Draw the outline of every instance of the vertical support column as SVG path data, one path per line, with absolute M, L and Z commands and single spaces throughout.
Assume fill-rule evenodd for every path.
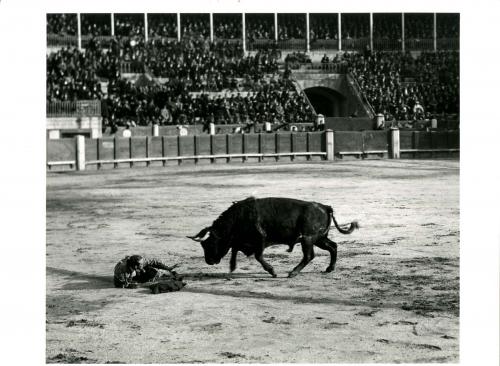
M 166 136 L 162 136 L 162 157 L 165 158 L 166 156 Z M 166 165 L 166 160 L 163 160 L 162 163 L 163 167 L 167 166 Z
M 279 134 L 276 130 L 275 135 L 275 154 L 276 152 L 275 160 L 278 161 L 279 161 L 279 157 L 280 158 L 278 154 L 280 153 L 280 145 Z
M 195 164 L 197 164 L 199 160 L 197 157 L 199 154 L 199 140 L 197 136 L 198 135 L 193 135 L 194 142 L 193 140 L 194 146 L 194 154 L 195 158 L 194 160 Z
M 231 134 L 226 134 L 226 152 L 227 156 L 226 160 L 228 164 L 231 160 L 230 153 L 231 155 Z
M 290 152 L 292 153 L 291 157 L 291 161 L 294 161 L 295 159 L 295 155 L 293 154 L 295 151 L 295 135 L 292 131 L 290 134 Z
M 312 133 L 308 132 L 306 134 L 306 151 L 309 152 L 310 152 L 310 142 L 311 134 Z M 306 156 L 307 160 L 311 160 L 311 156 L 310 154 Z
M 212 43 L 214 39 L 213 22 L 213 13 L 211 13 L 209 14 L 210 28 L 210 40 Z
M 128 138 L 129 146 L 129 159 L 132 159 L 134 154 L 133 151 L 133 146 L 132 137 L 130 137 Z M 128 165 L 132 168 L 134 164 L 131 160 Z
M 180 13 L 177 13 L 177 40 L 180 41 L 181 39 L 181 18 Z
M 86 163 L 85 158 L 85 137 L 82 135 L 77 135 L 76 138 L 76 170 L 79 171 L 85 170 Z
M 214 135 L 212 134 L 210 134 L 210 155 L 213 156 L 214 154 Z M 215 163 L 215 158 L 212 158 L 210 159 L 211 163 Z
M 278 41 L 278 14 L 276 13 L 274 13 L 274 29 L 275 37 L 275 41 Z
M 113 142 L 113 160 L 117 161 L 118 150 L 117 152 L 118 144 L 118 139 L 116 135 L 115 136 Z M 114 164 L 114 168 L 116 168 L 118 167 L 118 163 L 115 162 Z
M 181 135 L 177 136 L 177 156 L 179 157 L 183 156 L 180 154 L 182 154 L 181 139 Z M 181 165 L 182 163 L 182 159 L 178 159 L 178 165 Z
M 246 55 L 246 26 L 245 17 L 246 19 L 245 13 L 242 13 L 242 43 L 244 55 Z
M 96 141 L 96 157 L 99 162 L 101 159 L 101 149 L 102 139 L 100 138 L 99 137 Z M 102 165 L 101 163 L 97 163 L 97 168 L 98 170 L 101 169 Z
M 111 13 L 111 36 L 115 36 L 115 30 L 114 23 L 115 25 L 114 18 L 114 13 Z
M 327 156 L 326 154 L 326 160 L 331 161 L 335 160 L 334 159 L 334 134 L 333 130 L 329 129 L 328 128 L 325 132 L 325 143 Z
M 370 18 L 370 23 L 369 27 L 370 29 L 370 51 L 374 52 L 373 47 L 373 13 L 370 13 L 369 20 Z
M 81 29 L 81 14 L 79 13 L 77 13 L 77 30 L 78 44 L 78 48 L 81 52 L 82 46 Z
M 402 52 L 405 52 L 405 22 L 404 13 L 401 13 L 401 32 L 402 48 Z
M 148 136 L 146 136 L 146 158 L 148 158 L 150 157 L 151 143 L 151 138 Z M 146 166 L 149 167 L 151 162 L 152 161 L 148 160 L 146 162 Z
M 259 154 L 263 154 L 263 140 L 262 133 L 259 133 L 258 136 L 258 152 Z M 258 159 L 258 160 L 260 163 L 263 159 L 262 155 L 260 155 Z
M 341 51 L 342 49 L 342 35 L 341 18 L 341 14 L 339 11 L 338 16 L 338 51 Z
M 398 128 L 391 128 L 390 132 L 391 134 L 391 154 L 390 158 L 395 159 L 399 159 L 400 157 L 400 132 Z
M 242 138 L 242 151 L 243 157 L 242 161 L 245 162 L 247 161 L 247 157 L 246 154 L 248 149 L 247 148 L 247 141 L 246 134 L 242 133 L 244 134 L 241 134 Z
M 435 53 L 437 50 L 437 14 L 435 13 L 433 13 L 433 49 Z
M 306 13 L 306 52 L 309 53 L 310 51 L 310 14 L 308 13 Z
M 147 13 L 144 13 L 144 26 L 145 38 L 145 42 L 148 42 L 148 20 Z

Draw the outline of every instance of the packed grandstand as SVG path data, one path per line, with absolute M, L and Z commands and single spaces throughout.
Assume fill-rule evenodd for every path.
M 294 79 L 294 73 L 319 63 L 318 72 L 340 70 L 354 78 L 364 101 L 374 113 L 384 115 L 386 121 L 406 121 L 430 119 L 437 115 L 459 114 L 459 58 L 458 47 L 459 25 L 458 14 L 309 14 L 308 22 L 305 14 L 248 14 L 237 14 L 200 14 L 47 14 L 47 37 L 48 41 L 46 87 L 47 106 L 82 100 L 98 100 L 104 124 L 171 125 L 199 123 L 236 124 L 257 122 L 286 123 L 313 122 L 317 114 L 314 104 Z M 130 78 L 134 74 L 142 77 Z

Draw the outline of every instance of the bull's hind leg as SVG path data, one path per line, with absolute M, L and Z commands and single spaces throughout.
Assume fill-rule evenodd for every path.
M 264 269 L 274 277 L 277 277 L 273 267 L 268 263 L 264 260 L 263 255 L 263 251 L 260 251 L 260 250 L 255 253 L 255 257 L 258 262 L 262 265 Z
M 315 245 L 324 250 L 325 250 L 329 251 L 331 256 L 330 261 L 330 265 L 326 268 L 325 272 L 331 272 L 334 270 L 337 258 L 337 244 L 329 239 L 325 237 L 325 238 L 317 242 Z
M 289 273 L 288 277 L 295 277 L 310 261 L 314 258 L 313 241 L 311 238 L 308 238 L 304 237 L 301 242 L 302 245 L 303 257 L 300 263 Z
M 237 257 L 237 250 L 233 248 L 231 253 L 230 264 L 230 272 L 232 272 L 236 269 Z

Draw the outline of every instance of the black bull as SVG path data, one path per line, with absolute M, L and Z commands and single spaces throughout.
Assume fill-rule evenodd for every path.
M 327 237 L 330 229 L 331 219 L 339 231 L 344 234 L 349 234 L 359 227 L 356 221 L 351 222 L 348 228 L 342 228 L 335 220 L 332 207 L 314 202 L 310 202 L 287 198 L 266 198 L 258 199 L 252 197 L 236 202 L 219 216 L 210 227 L 206 227 L 195 236 L 187 236 L 191 239 L 200 242 L 204 251 L 206 263 L 210 265 L 217 264 L 232 249 L 230 264 L 231 273 L 236 269 L 236 261 L 238 250 L 248 256 L 253 255 L 272 276 L 276 278 L 276 273 L 271 265 L 264 260 L 263 252 L 266 247 L 276 244 L 288 244 L 290 253 L 295 244 L 301 242 L 303 257 L 300 263 L 289 273 L 289 277 L 295 277 L 314 257 L 314 245 L 331 253 L 330 265 L 326 268 L 326 272 L 333 272 L 337 257 L 337 244 Z

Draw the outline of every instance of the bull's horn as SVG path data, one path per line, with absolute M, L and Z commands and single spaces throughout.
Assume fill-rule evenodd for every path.
M 206 227 L 200 231 L 197 235 L 193 236 L 187 236 L 187 238 L 189 238 L 195 241 L 201 242 L 200 241 L 204 240 L 203 239 L 207 234 L 210 231 L 211 227 Z

